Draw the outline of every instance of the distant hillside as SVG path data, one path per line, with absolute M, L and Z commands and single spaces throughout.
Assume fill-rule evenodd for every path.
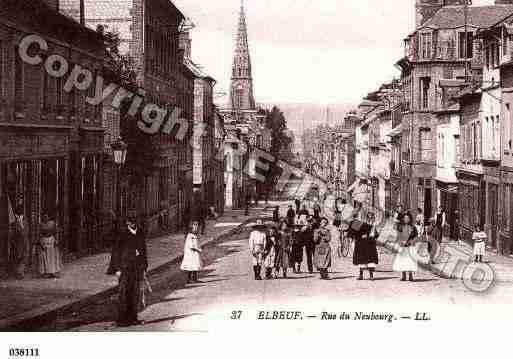
M 288 128 L 294 132 L 296 139 L 296 150 L 301 151 L 300 142 L 303 129 L 313 128 L 317 126 L 317 125 L 329 123 L 331 125 L 342 123 L 345 114 L 355 107 L 355 105 L 349 104 L 330 104 L 330 105 L 291 103 L 262 103 L 258 105 L 265 108 L 270 108 L 275 105 L 279 107 L 284 113 L 285 117 L 287 120 Z

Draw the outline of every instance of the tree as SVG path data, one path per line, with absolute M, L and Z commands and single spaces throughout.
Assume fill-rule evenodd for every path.
M 125 164 L 125 173 L 129 174 L 131 179 L 135 180 L 134 184 L 138 185 L 142 184 L 144 178 L 151 175 L 154 167 L 155 158 L 158 158 L 159 150 L 155 135 L 150 135 L 140 130 L 137 124 L 142 118 L 140 110 L 133 117 L 128 113 L 131 105 L 131 99 L 125 99 L 121 104 L 119 111 L 120 113 L 120 133 L 123 140 L 128 146 L 126 163 Z M 106 65 L 104 69 L 104 78 L 106 83 L 115 83 L 126 90 L 136 94 L 138 89 L 136 79 L 136 72 L 134 66 L 135 63 L 130 56 L 120 54 L 119 47 L 121 43 L 121 39 L 119 33 L 112 31 L 105 31 L 104 27 L 100 25 L 96 29 L 103 37 L 107 58 Z M 140 108 L 144 108 L 144 101 Z
M 271 136 L 271 145 L 270 154 L 277 160 L 281 160 L 291 165 L 294 165 L 294 155 L 291 151 L 291 146 L 292 140 L 288 135 L 287 121 L 283 113 L 276 105 L 270 110 L 259 110 L 259 114 L 265 115 L 265 121 L 264 125 L 270 130 Z M 275 185 L 282 173 L 283 169 L 276 163 L 271 164 L 269 170 L 265 176 L 266 180 L 264 186 L 269 190 L 271 186 Z

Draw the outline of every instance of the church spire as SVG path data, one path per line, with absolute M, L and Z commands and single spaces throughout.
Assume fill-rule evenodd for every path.
M 245 12 L 243 0 L 241 0 L 240 12 L 233 61 L 231 83 L 231 105 L 234 110 L 251 110 L 255 109 L 255 103 L 253 94 L 252 71 L 249 47 Z

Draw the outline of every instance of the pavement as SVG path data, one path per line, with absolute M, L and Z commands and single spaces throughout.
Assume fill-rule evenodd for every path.
M 430 263 L 429 257 L 427 251 L 427 246 L 424 242 L 420 248 L 420 254 L 417 259 L 420 266 L 443 278 L 470 281 L 484 281 L 497 283 L 504 282 L 513 282 L 513 261 L 512 257 L 500 255 L 488 249 L 483 259 L 483 264 L 474 264 L 473 249 L 471 245 L 465 242 L 461 241 L 448 240 L 443 242 L 439 247 L 434 258 L 434 263 Z M 381 232 L 382 234 L 378 241 L 389 250 L 395 252 L 397 251 L 397 233 L 392 228 L 392 223 L 386 223 Z
M 379 261 L 375 281 L 357 281 L 358 269 L 352 265 L 352 258 L 334 258 L 329 281 L 320 280 L 318 273 L 305 273 L 306 266 L 303 262 L 303 273 L 295 274 L 289 273 L 289 279 L 254 281 L 246 232 L 231 234 L 204 251 L 207 264 L 200 276 L 200 284 L 186 284 L 184 275 L 178 272 L 177 266 L 151 279 L 154 292 L 149 295 L 147 308 L 138 317 L 144 321 L 141 325 L 120 329 L 115 326 L 113 313 L 116 303 L 115 297 L 99 302 L 71 315 L 61 318 L 45 330 L 98 331 L 156 331 L 198 333 L 213 333 L 224 336 L 234 333 L 296 333 L 355 330 L 354 315 L 358 312 L 393 315 L 392 321 L 373 320 L 373 329 L 413 321 L 417 315 L 437 321 L 452 319 L 463 321 L 480 319 L 495 320 L 512 320 L 513 313 L 508 309 L 513 298 L 513 284 L 505 283 L 484 295 L 472 292 L 459 281 L 442 278 L 423 268 L 416 273 L 414 282 L 400 282 L 400 274 L 391 271 L 394 254 L 383 246 L 379 248 Z M 274 312 L 299 312 L 299 320 L 272 320 Z M 343 321 L 322 319 L 327 313 L 338 318 L 345 312 L 349 319 Z M 369 327 L 365 326 L 361 331 L 367 335 Z M 492 302 L 495 310 L 490 310 Z
M 116 292 L 118 283 L 117 277 L 105 275 L 110 259 L 110 252 L 82 258 L 65 265 L 60 278 L 56 279 L 42 279 L 38 278 L 19 280 L 14 279 L 0 281 L 0 329 L 19 329 L 37 327 L 39 323 L 43 323 L 51 317 L 57 317 L 68 311 L 75 311 L 100 298 L 111 295 Z M 185 237 L 183 232 L 154 238 L 148 240 L 149 275 L 170 263 L 179 261 L 183 255 L 183 248 Z M 223 216 L 216 221 L 208 221 L 205 234 L 200 240 L 202 246 L 211 242 L 232 234 L 245 223 L 250 222 L 253 217 L 266 213 L 265 206 L 250 209 L 249 216 L 245 216 L 243 210 L 226 210 Z

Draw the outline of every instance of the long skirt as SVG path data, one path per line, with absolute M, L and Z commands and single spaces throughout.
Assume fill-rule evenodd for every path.
M 119 313 L 118 322 L 123 323 L 130 323 L 136 321 L 138 312 L 143 308 L 143 296 L 144 272 L 138 268 L 137 264 L 131 264 L 127 269 L 122 269 L 119 284 Z
M 486 246 L 484 241 L 482 242 L 475 242 L 473 248 L 474 256 L 484 256 L 485 254 L 485 248 Z
M 302 241 L 298 241 L 292 245 L 292 259 L 291 257 L 292 264 L 297 263 L 302 263 L 303 259 L 303 244 L 300 242 Z
M 416 260 L 417 257 L 416 252 L 416 247 L 412 246 L 410 247 L 400 247 L 398 252 L 395 256 L 392 268 L 394 272 L 414 272 L 418 271 L 418 264 Z
M 332 263 L 331 262 L 332 258 L 331 254 L 332 252 L 330 244 L 324 242 L 316 246 L 315 253 L 315 261 L 317 269 L 325 269 L 330 268 Z
M 275 267 L 277 269 L 285 269 L 289 268 L 290 264 L 290 256 L 289 251 L 282 248 L 278 248 L 276 252 Z
M 43 237 L 40 241 L 41 246 L 40 250 L 38 254 L 39 273 L 43 275 L 48 274 L 56 274 L 60 272 L 62 267 L 60 252 L 56 245 L 55 237 L 51 236 L 49 237 Z

